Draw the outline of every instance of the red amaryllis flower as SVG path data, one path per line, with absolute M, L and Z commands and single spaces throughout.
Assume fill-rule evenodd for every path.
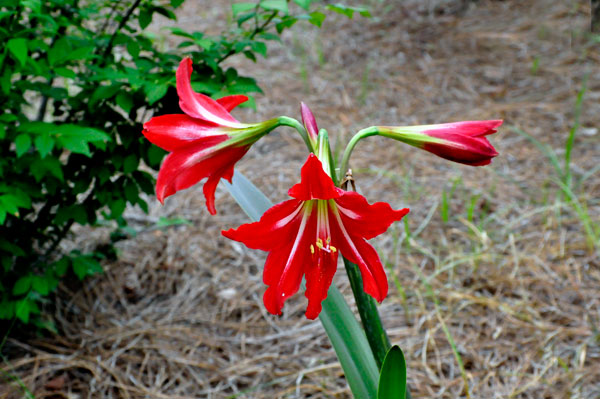
M 208 210 L 211 214 L 215 214 L 214 195 L 219 179 L 224 178 L 231 182 L 235 163 L 244 156 L 252 144 L 277 126 L 277 118 L 256 124 L 246 124 L 238 122 L 229 112 L 234 108 L 247 100 L 247 96 L 239 95 L 229 96 L 214 100 L 203 94 L 194 92 L 191 86 L 192 60 L 186 57 L 181 62 L 176 73 L 176 83 L 180 106 L 185 114 L 173 114 L 154 117 L 144 125 L 143 134 L 149 141 L 171 153 L 164 159 L 159 172 L 156 187 L 156 196 L 162 204 L 165 198 L 180 190 L 188 188 L 204 178 L 208 178 L 203 188 Z
M 379 302 L 387 295 L 388 285 L 385 273 L 376 251 L 366 240 L 385 232 L 392 222 L 399 220 L 408 213 L 409 209 L 393 210 L 388 203 L 379 202 L 369 205 L 365 198 L 358 193 L 345 191 L 335 187 L 330 177 L 324 172 L 320 161 L 314 154 L 310 154 L 301 171 L 301 182 L 291 188 L 288 194 L 294 198 L 274 206 L 267 211 L 258 222 L 243 225 L 237 228 L 222 232 L 224 236 L 243 243 L 250 248 L 269 251 L 262 279 L 268 286 L 263 298 L 267 310 L 273 314 L 280 314 L 285 300 L 299 289 L 302 277 L 306 276 L 306 295 L 308 302 L 306 317 L 313 319 L 318 316 L 337 267 L 337 260 L 339 251 L 349 260 L 357 264 L 362 274 L 364 290 Z
M 468 121 L 429 125 L 401 127 L 391 127 L 387 126 L 377 127 L 379 135 L 395 139 L 425 150 L 452 161 L 473 166 L 480 166 L 490 164 L 492 158 L 499 154 L 489 142 L 485 136 L 496 132 L 498 127 L 502 124 L 503 120 L 487 120 L 485 121 Z

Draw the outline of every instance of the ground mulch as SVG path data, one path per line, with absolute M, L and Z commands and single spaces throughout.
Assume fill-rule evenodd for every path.
M 371 138 L 358 145 L 351 163 L 359 190 L 370 201 L 387 201 L 395 208 L 410 207 L 406 226 L 400 223 L 373 241 L 387 267 L 391 293 L 379 308 L 391 339 L 404 350 L 413 398 L 600 398 L 600 255 L 587 239 L 581 217 L 560 191 L 557 173 L 542 152 L 517 131 L 525 131 L 554 150 L 562 163 L 566 139 L 576 120 L 575 104 L 578 92 L 586 87 L 571 164 L 577 202 L 593 222 L 600 223 L 600 171 L 593 172 L 600 159 L 600 38 L 589 34 L 590 7 L 587 1 L 530 0 L 526 1 L 411 1 L 372 0 L 373 19 L 329 17 L 321 30 L 298 24 L 257 63 L 239 59 L 227 60 L 242 73 L 255 76 L 266 94 L 256 97 L 257 110 L 241 110 L 235 114 L 241 121 L 257 121 L 282 114 L 299 118 L 299 101 L 311 105 L 320 127 L 327 128 L 334 142 L 345 143 L 358 129 L 377 124 L 396 125 L 502 118 L 505 124 L 491 139 L 500 154 L 489 167 L 478 168 L 456 165 L 389 140 Z M 23 398 L 25 388 L 38 398 L 351 398 L 343 373 L 320 322 L 303 318 L 306 301 L 301 293 L 289 299 L 280 318 L 267 314 L 262 303 L 264 254 L 223 238 L 219 231 L 248 221 L 221 186 L 217 192 L 218 215 L 212 218 L 206 210 L 200 185 L 169 198 L 163 207 L 153 200 L 149 215 L 130 208 L 126 217 L 139 234 L 119 244 L 119 260 L 104 263 L 105 274 L 87 281 L 82 289 L 61 286 L 54 315 L 60 335 L 42 338 L 7 339 L 0 398 Z M 287 189 L 296 182 L 307 152 L 291 130 L 283 128 L 258 142 L 238 166 L 276 202 L 286 199 Z M 179 22 L 217 33 L 228 12 L 228 2 L 188 1 Z M 65 248 L 91 249 L 107 240 L 107 231 L 78 229 Z M 160 217 L 187 219 L 192 223 L 156 229 Z M 341 270 L 333 281 L 350 299 L 350 288 Z

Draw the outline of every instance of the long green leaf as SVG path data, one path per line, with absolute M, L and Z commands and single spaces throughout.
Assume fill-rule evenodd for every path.
M 372 352 L 362 329 L 338 289 L 332 285 L 329 290 L 327 298 L 322 303 L 323 308 L 319 317 L 335 350 L 351 390 L 356 399 L 376 399 L 377 393 L 378 369 Z M 241 173 L 236 171 L 230 184 L 224 180 L 226 186 L 230 193 L 247 215 L 254 221 L 259 220 L 263 213 L 272 206 L 271 201 Z
M 323 309 L 319 317 L 335 350 L 343 369 L 348 383 L 355 398 L 360 399 L 376 398 L 378 374 L 378 369 L 371 349 L 364 333 L 342 295 L 333 284 L 329 289 L 327 298 L 322 303 Z
M 406 399 L 407 386 L 406 382 L 407 378 L 407 373 L 405 359 L 400 346 L 394 345 L 387 353 L 382 366 L 378 389 L 378 399 Z

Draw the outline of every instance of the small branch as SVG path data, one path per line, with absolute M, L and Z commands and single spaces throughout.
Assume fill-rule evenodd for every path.
M 115 40 L 116 36 L 123 27 L 124 27 L 136 8 L 138 7 L 142 0 L 136 0 L 127 11 L 121 20 L 119 24 L 115 30 L 103 52 L 101 59 L 104 61 L 112 49 L 114 40 Z

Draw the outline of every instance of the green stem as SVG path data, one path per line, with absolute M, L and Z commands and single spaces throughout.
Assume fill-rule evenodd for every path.
M 381 368 L 387 352 L 391 347 L 389 339 L 381 321 L 375 300 L 369 295 L 364 292 L 362 278 L 358 266 L 348 260 L 344 256 L 343 260 L 355 299 L 364 330 L 378 367 Z
M 293 118 L 291 118 L 286 116 L 282 116 L 278 118 L 279 125 L 288 126 L 296 129 L 301 136 L 307 147 L 309 151 L 314 153 L 315 150 L 312 145 L 309 138 L 305 128 L 300 122 Z
M 347 145 L 343 155 L 340 170 L 340 177 L 345 176 L 347 169 L 350 157 L 354 148 L 359 141 L 364 138 L 378 134 L 378 128 L 373 126 L 361 130 L 355 134 Z

